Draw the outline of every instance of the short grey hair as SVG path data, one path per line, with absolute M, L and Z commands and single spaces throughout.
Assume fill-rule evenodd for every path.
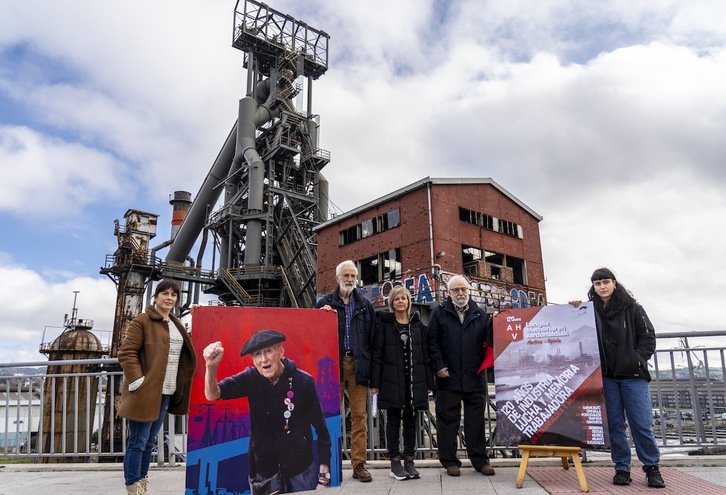
M 350 266 L 355 269 L 356 275 L 358 274 L 358 270 L 356 264 L 351 260 L 346 260 L 337 265 L 336 270 L 336 277 L 340 275 L 344 267 L 349 266 Z

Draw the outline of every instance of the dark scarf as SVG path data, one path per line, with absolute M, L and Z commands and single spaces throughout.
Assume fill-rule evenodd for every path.
M 594 298 L 595 309 L 604 319 L 609 320 L 622 311 L 633 304 L 635 303 L 630 300 L 623 300 L 614 293 L 606 306 L 599 297 Z

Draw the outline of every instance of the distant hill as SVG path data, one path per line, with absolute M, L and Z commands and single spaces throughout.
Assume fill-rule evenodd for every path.
M 8 367 L 0 368 L 0 376 L 32 375 L 40 375 L 45 373 L 47 367 L 43 366 L 44 367 Z

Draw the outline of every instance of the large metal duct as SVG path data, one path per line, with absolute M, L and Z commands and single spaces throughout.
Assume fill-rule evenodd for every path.
M 263 213 L 264 199 L 264 185 L 265 165 L 255 147 L 255 127 L 254 117 L 258 107 L 256 101 L 249 96 L 240 100 L 239 107 L 237 142 L 237 156 L 243 156 L 249 168 L 249 181 L 248 214 Z M 245 265 L 248 266 L 261 264 L 262 221 L 258 219 L 248 219 L 245 241 Z
M 237 132 L 237 123 L 235 123 L 195 198 L 166 256 L 166 262 L 170 263 L 183 264 L 203 228 L 208 212 L 216 203 L 222 191 L 219 185 L 228 175 L 235 153 L 235 144 Z

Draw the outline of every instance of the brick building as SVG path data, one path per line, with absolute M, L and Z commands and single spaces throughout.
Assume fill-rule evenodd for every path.
M 383 306 L 388 293 L 395 283 L 402 283 L 412 291 L 416 303 L 426 305 L 446 297 L 445 285 L 451 275 L 465 273 L 471 282 L 471 296 L 491 312 L 507 304 L 517 307 L 544 305 L 546 300 L 544 275 L 539 230 L 542 217 L 491 179 L 435 178 L 427 177 L 323 223 L 315 228 L 317 235 L 317 294 L 330 292 L 336 287 L 335 268 L 340 261 L 350 259 L 358 264 L 360 289 L 378 306 Z

